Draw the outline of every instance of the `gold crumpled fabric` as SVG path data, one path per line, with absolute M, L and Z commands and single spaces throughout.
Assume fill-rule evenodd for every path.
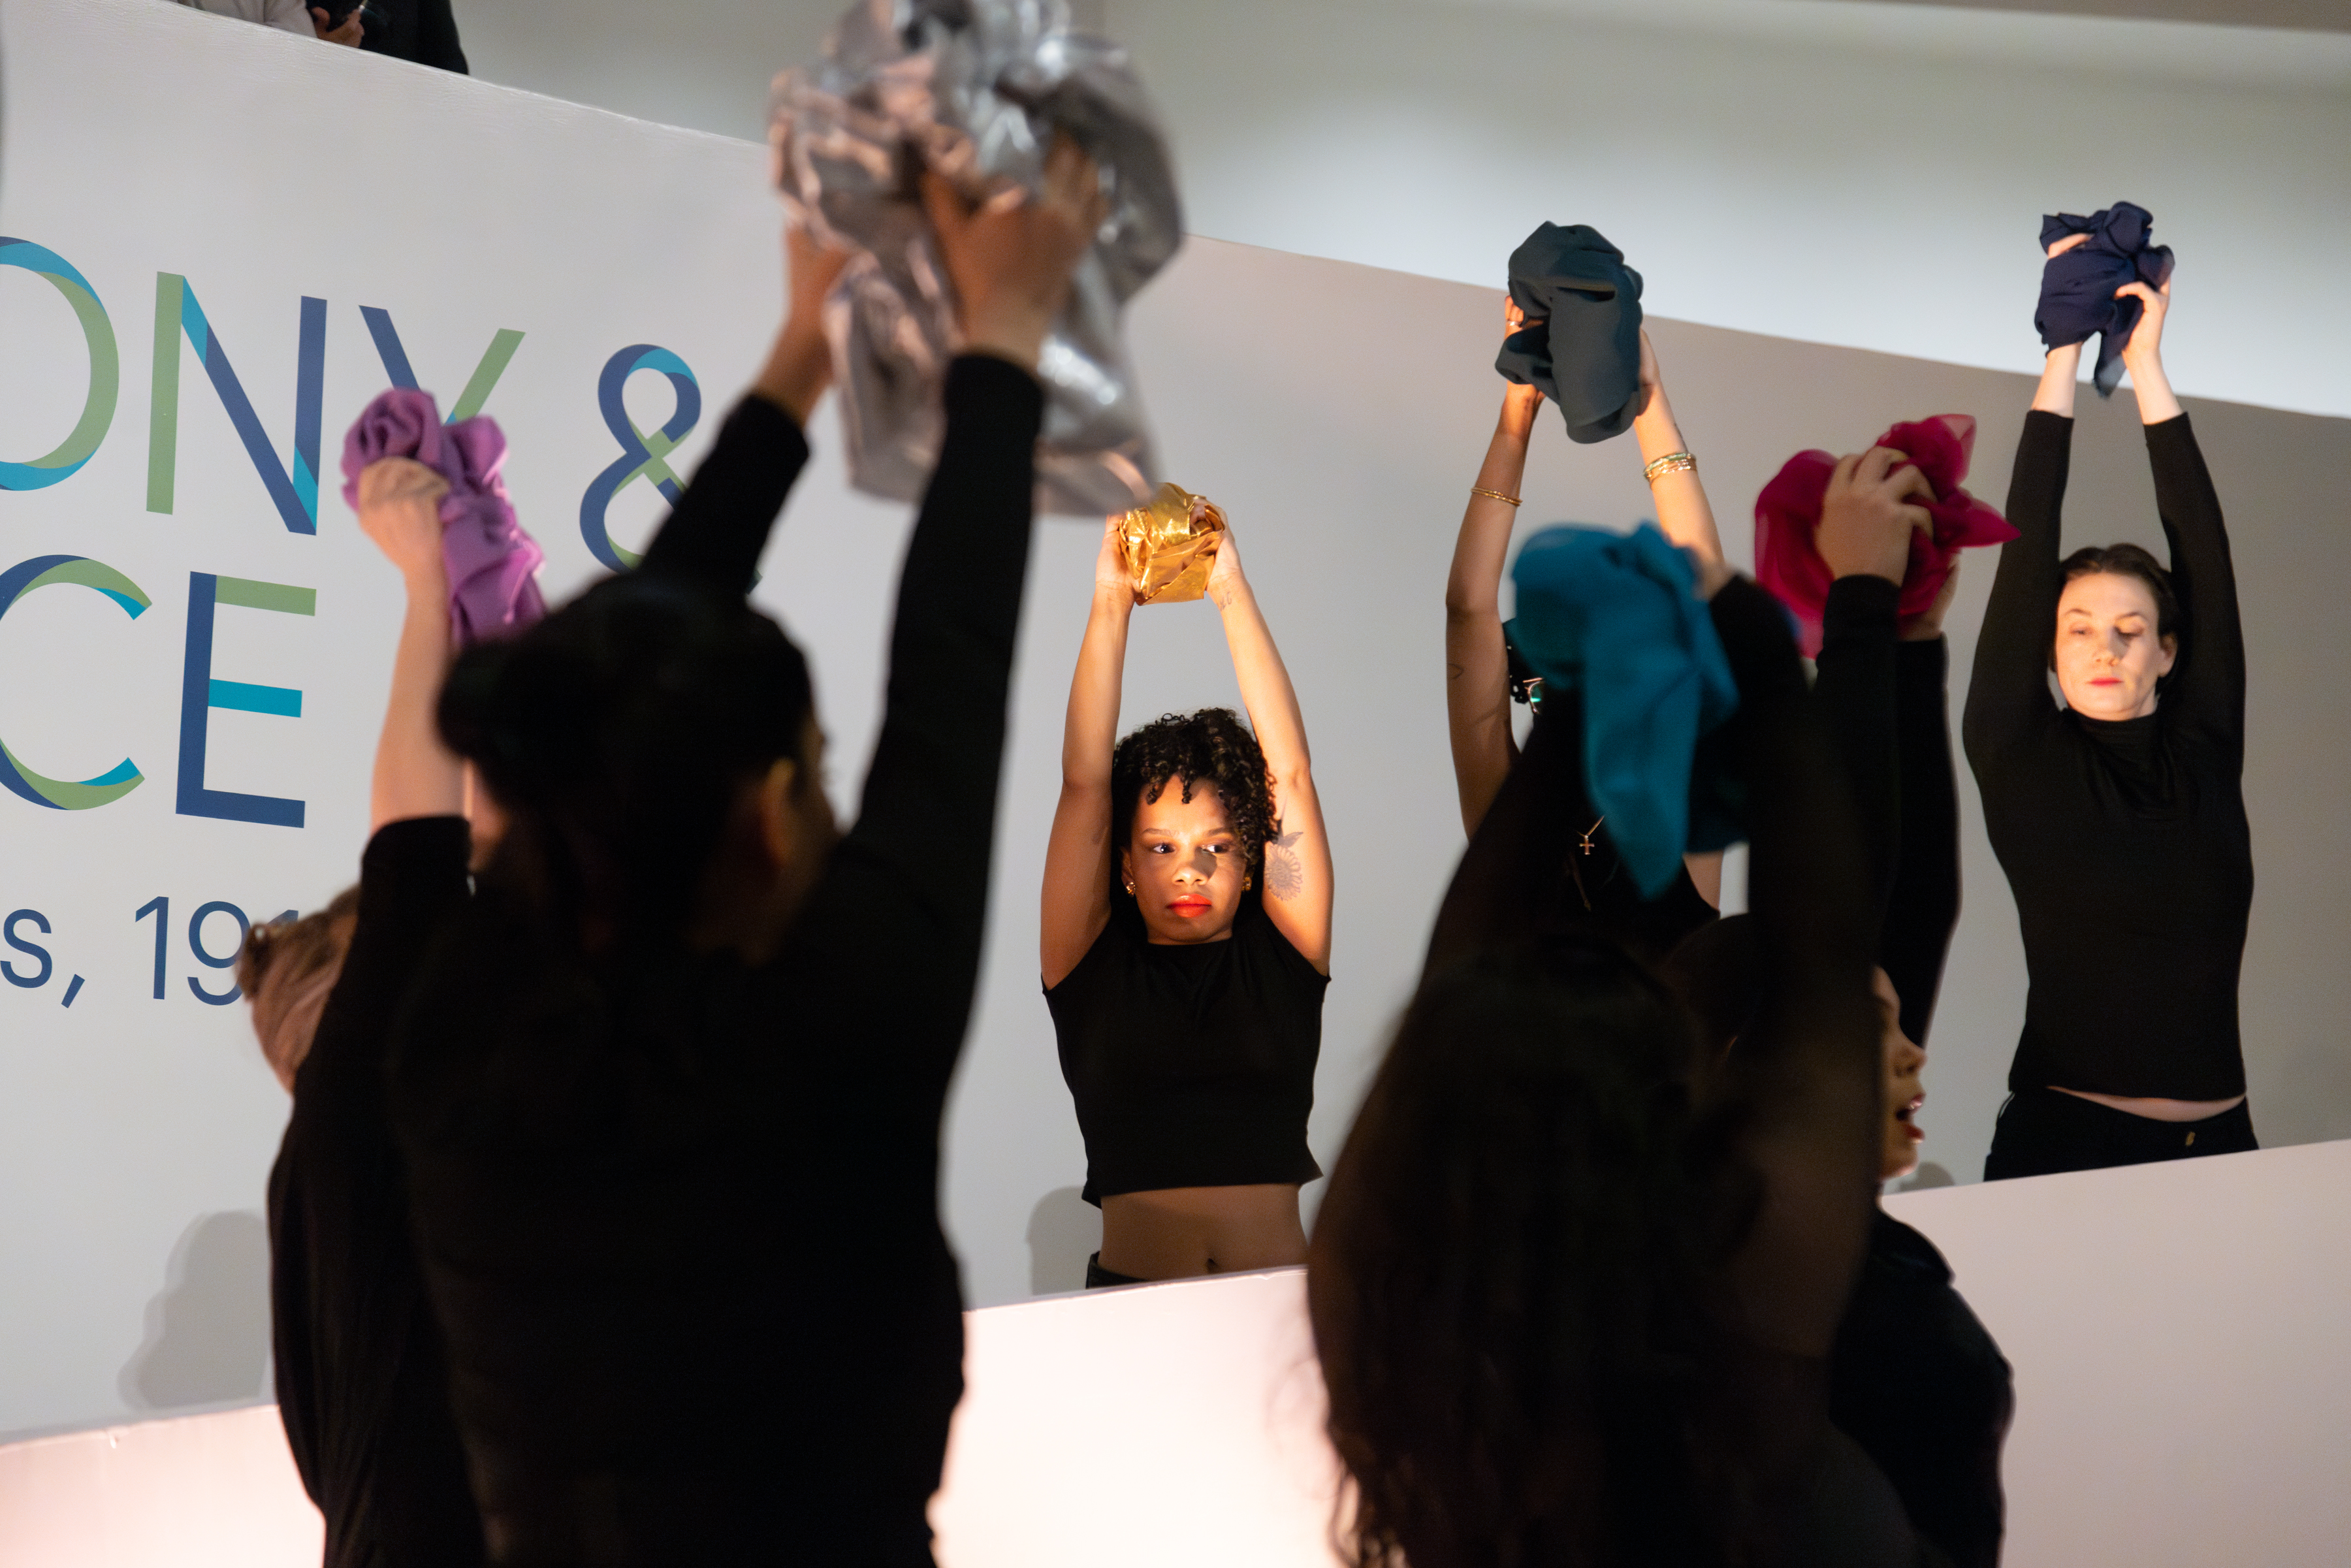
M 1122 514 L 1117 529 L 1136 605 L 1195 601 L 1203 596 L 1228 525 L 1224 512 L 1212 503 L 1167 482 L 1148 505 Z

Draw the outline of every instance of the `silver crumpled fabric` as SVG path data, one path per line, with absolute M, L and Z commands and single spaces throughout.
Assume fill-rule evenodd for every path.
M 1074 274 L 1069 300 L 1043 345 L 1038 371 L 1048 398 L 1038 456 L 1040 510 L 1096 516 L 1140 506 L 1154 494 L 1155 476 L 1144 419 L 1120 329 L 1123 304 L 1174 256 L 1183 238 L 1174 172 L 1155 117 L 1121 47 L 1072 32 L 1063 0 L 862 0 L 838 22 L 820 65 L 784 72 L 775 82 L 769 127 L 776 181 L 792 214 L 820 236 L 858 251 L 826 301 L 852 483 L 872 495 L 907 501 L 919 497 L 937 455 L 944 423 L 939 396 L 946 366 L 961 345 L 950 287 L 922 207 L 917 180 L 927 166 L 980 202 L 1015 186 L 1038 191 L 1054 131 L 1066 131 L 1099 164 L 1109 216 Z

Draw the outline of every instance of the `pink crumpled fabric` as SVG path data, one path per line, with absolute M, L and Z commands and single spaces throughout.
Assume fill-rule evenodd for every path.
M 1961 485 L 1970 465 L 1977 421 L 1965 414 L 1946 414 L 1893 426 L 1873 444 L 1904 453 L 1923 472 L 1938 497 L 1928 507 L 1932 521 L 1932 538 L 1914 533 L 1896 611 L 1904 618 L 1922 613 L 1932 606 L 1955 567 L 1959 549 L 2007 542 L 2019 535 L 1998 510 L 1970 495 Z M 1822 641 L 1822 618 L 1833 575 L 1818 549 L 1816 538 L 1827 487 L 1837 460 L 1825 451 L 1809 450 L 1794 455 L 1760 493 L 1755 508 L 1756 580 L 1788 608 L 1798 622 L 1798 642 L 1806 657 L 1817 657 Z
M 518 523 L 499 474 L 508 449 L 496 421 L 480 415 L 444 425 L 431 393 L 396 387 L 374 398 L 347 433 L 341 461 L 344 499 L 356 508 L 359 475 L 371 464 L 387 458 L 413 458 L 441 476 L 449 486 L 439 505 L 453 636 L 459 648 L 486 638 L 517 633 L 547 613 L 535 574 L 544 559 L 543 550 Z

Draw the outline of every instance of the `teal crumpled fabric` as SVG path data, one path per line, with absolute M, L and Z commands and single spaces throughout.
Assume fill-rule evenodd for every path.
M 1710 767 L 1692 775 L 1699 741 L 1737 712 L 1738 691 L 1708 607 L 1694 592 L 1695 573 L 1689 559 L 1648 522 L 1628 535 L 1581 525 L 1547 527 L 1528 538 L 1512 568 L 1518 612 L 1509 630 L 1511 641 L 1548 689 L 1576 691 L 1583 698 L 1584 776 L 1592 803 L 1644 897 L 1655 898 L 1672 883 L 1685 852 L 1721 849 L 1739 838 L 1736 782 Z

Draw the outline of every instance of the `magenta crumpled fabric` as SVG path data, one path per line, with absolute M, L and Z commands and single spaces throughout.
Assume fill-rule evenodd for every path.
M 1937 498 L 1927 507 L 1932 519 L 1932 537 L 1915 533 L 1896 608 L 1899 616 L 1915 616 L 1931 608 L 1955 567 L 1959 549 L 2007 542 L 2019 535 L 1999 512 L 1961 486 L 1970 465 L 1977 421 L 1965 414 L 1946 414 L 1893 426 L 1873 444 L 1904 453 L 1925 475 Z M 1809 450 L 1794 455 L 1758 496 L 1755 510 L 1756 580 L 1787 606 L 1798 622 L 1798 642 L 1806 657 L 1817 657 L 1822 642 L 1822 617 L 1834 575 L 1818 550 L 1817 536 L 1826 489 L 1837 460 L 1825 451 Z
M 453 636 L 460 648 L 486 638 L 517 633 L 545 615 L 547 610 L 534 574 L 544 560 L 544 551 L 518 523 L 499 474 L 508 448 L 495 420 L 480 415 L 444 425 L 431 393 L 396 387 L 373 399 L 347 433 L 341 462 L 344 498 L 356 508 L 359 475 L 371 464 L 387 458 L 412 458 L 440 475 L 449 486 L 439 505 Z

